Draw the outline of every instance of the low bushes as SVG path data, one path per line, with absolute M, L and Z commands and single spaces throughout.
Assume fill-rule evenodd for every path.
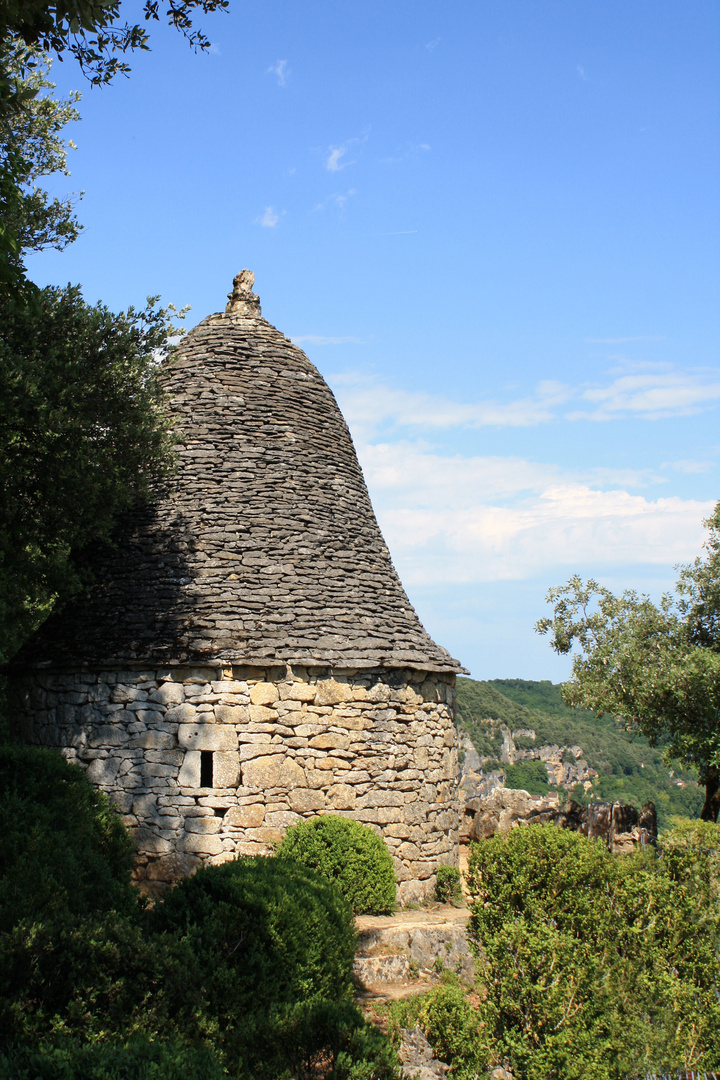
M 396 891 L 393 862 L 385 843 L 367 826 L 354 820 L 332 815 L 328 815 L 300 822 L 288 829 L 277 851 L 278 859 L 291 859 L 315 870 L 337 886 L 356 914 L 383 914 L 392 912 L 396 905 Z
M 130 884 L 129 843 L 115 814 L 93 790 L 83 773 L 49 751 L 8 752 L 2 761 L 18 760 L 18 785 L 5 775 L 7 833 L 0 834 L 0 885 L 4 891 L 0 939 L 0 1080 L 207 1080 L 227 1076 L 247 1080 L 396 1080 L 395 1053 L 383 1035 L 369 1026 L 351 1001 L 355 929 L 351 906 L 330 880 L 291 859 L 244 859 L 204 869 L 170 890 L 151 910 L 138 902 Z M 7 806 L 22 807 L 27 817 L 29 838 L 9 819 Z M 43 879 L 45 860 L 57 897 Z M 39 884 L 37 897 L 23 878 L 23 873 Z M 41 862 L 34 869 L 29 862 L 32 851 Z
M 118 816 L 105 797 L 94 789 L 81 769 L 67 764 L 57 751 L 16 745 L 0 745 L 0 930 L 8 930 L 21 919 L 76 918 L 95 912 L 115 910 L 128 912 L 136 906 L 136 895 L 131 886 L 132 844 Z
M 510 1059 L 516 1080 L 584 1079 L 612 1080 L 629 1075 L 684 1069 L 717 1069 L 720 1064 L 720 1003 L 717 998 L 720 919 L 718 868 L 719 827 L 700 823 L 664 838 L 663 855 L 612 856 L 602 844 L 575 833 L 542 826 L 521 827 L 473 846 L 469 861 L 468 883 L 473 903 L 469 932 L 484 966 L 481 977 L 488 991 L 479 1009 L 495 1059 Z

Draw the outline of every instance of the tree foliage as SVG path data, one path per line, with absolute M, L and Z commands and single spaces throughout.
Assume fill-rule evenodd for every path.
M 38 251 L 50 246 L 61 250 L 76 239 L 81 228 L 74 213 L 74 206 L 78 196 L 52 198 L 36 181 L 53 174 L 69 175 L 67 160 L 68 150 L 75 148 L 74 143 L 60 135 L 66 124 L 80 119 L 76 106 L 81 94 L 72 92 L 66 99 L 58 100 L 44 91 L 55 90 L 55 85 L 49 78 L 50 60 L 42 53 L 15 40 L 0 44 L 0 61 L 14 88 L 18 103 L 12 111 L 0 112 L 0 172 L 11 174 L 17 193 L 3 208 L 2 224 L 16 239 L 19 251 Z
M 60 0 L 56 3 L 49 3 L 45 0 L 0 0 L 0 39 L 15 35 L 28 45 L 36 45 L 47 52 L 54 52 L 61 60 L 66 52 L 76 59 L 85 75 L 96 85 L 110 82 L 117 74 L 128 74 L 129 66 L 123 57 L 136 49 L 149 49 L 147 29 L 141 24 L 121 20 L 122 0 Z M 204 14 L 227 9 L 230 0 L 166 0 L 167 6 L 162 13 L 170 26 L 180 31 L 193 48 L 204 50 L 210 47 L 210 42 L 203 32 L 192 25 L 194 13 L 198 9 Z M 145 23 L 161 20 L 161 5 L 159 0 L 145 0 L 142 10 Z
M 710 534 L 705 546 L 707 555 L 680 569 L 675 596 L 666 593 L 658 606 L 631 589 L 617 596 L 593 580 L 584 583 L 577 575 L 564 586 L 550 590 L 547 601 L 555 606 L 553 617 L 539 620 L 537 631 L 551 634 L 551 645 L 558 653 L 569 653 L 576 645 L 571 680 L 564 686 L 567 703 L 614 715 L 625 727 L 641 731 L 653 745 L 661 745 L 666 756 L 697 768 L 707 793 L 701 817 L 716 821 L 720 807 L 720 502 L 706 524 Z
M 82 583 L 73 554 L 88 543 L 107 537 L 119 512 L 149 494 L 153 483 L 169 473 L 171 437 L 155 375 L 161 350 L 166 350 L 173 328 L 170 309 L 160 309 L 152 299 L 145 310 L 114 315 L 104 305 L 86 305 L 77 287 L 39 290 L 32 303 L 14 295 L 0 298 L 0 411 L 6 419 L 0 431 L 0 655 L 8 659 L 56 602 L 73 594 Z

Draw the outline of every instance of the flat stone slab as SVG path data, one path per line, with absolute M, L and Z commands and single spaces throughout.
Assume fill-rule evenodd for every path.
M 467 943 L 466 929 L 470 914 L 468 909 L 444 907 L 427 911 L 403 911 L 391 916 L 359 916 L 356 921 L 359 939 L 354 968 L 355 976 L 366 988 L 377 991 L 386 986 L 407 985 L 410 989 L 419 976 L 440 976 L 443 970 L 453 970 L 465 983 L 473 983 L 475 976 L 475 965 Z

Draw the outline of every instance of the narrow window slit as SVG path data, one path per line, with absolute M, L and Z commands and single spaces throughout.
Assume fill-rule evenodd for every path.
M 209 788 L 213 787 L 213 751 L 201 751 L 200 770 L 200 787 Z

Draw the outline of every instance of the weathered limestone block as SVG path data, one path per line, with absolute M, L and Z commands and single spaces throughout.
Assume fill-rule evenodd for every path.
M 263 823 L 265 815 L 265 808 L 263 804 L 251 804 L 249 805 L 236 807 L 229 810 L 224 819 L 225 826 L 235 828 L 254 828 L 259 826 Z
M 291 758 L 278 754 L 270 756 L 259 757 L 243 764 L 242 769 L 242 779 L 244 786 L 263 789 L 282 788 L 289 791 L 307 784 L 304 770 Z
M 122 759 L 113 757 L 112 758 L 96 759 L 91 762 L 87 769 L 87 774 L 91 782 L 102 788 L 109 787 L 114 784 L 118 774 Z
M 240 754 L 235 751 L 216 752 L 213 761 L 213 781 L 215 787 L 224 788 L 237 788 L 240 777 Z
M 237 732 L 230 725 L 218 724 L 182 724 L 178 729 L 178 743 L 181 747 L 192 750 L 226 751 L 237 750 L 238 744 Z
M 207 835 L 218 834 L 221 830 L 221 819 L 214 817 L 193 817 L 186 819 L 184 827 L 187 833 L 197 833 Z
M 328 802 L 328 807 L 335 810 L 339 809 L 348 810 L 354 809 L 357 803 L 357 795 L 354 787 L 345 783 L 338 783 L 331 786 L 328 790 L 327 796 Z
M 175 739 L 173 735 L 166 732 L 155 730 L 147 730 L 137 734 L 129 741 L 129 748 L 136 748 L 164 750 L 170 750 L 175 744 Z
M 260 682 L 250 688 L 250 700 L 253 705 L 260 706 L 265 706 L 270 705 L 277 701 L 279 697 L 279 693 L 278 689 L 274 684 L 265 682 Z
M 200 786 L 201 770 L 201 754 L 199 750 L 197 751 L 186 751 L 184 761 L 178 776 L 178 783 L 180 787 L 189 788 L 197 788 Z
M 173 844 L 168 840 L 161 837 L 156 831 L 145 827 L 141 826 L 131 830 L 131 835 L 138 850 L 146 854 L 163 855 L 169 855 L 173 850 Z
M 184 693 L 182 684 L 175 682 L 165 682 L 151 692 L 149 696 L 150 700 L 166 706 L 173 705 L 179 705 L 184 699 Z
M 291 808 L 298 814 L 307 814 L 325 809 L 326 804 L 326 795 L 320 790 L 308 788 L 298 788 L 288 794 L 288 800 Z
M 216 835 L 206 835 L 195 833 L 187 833 L 182 839 L 180 843 L 182 848 L 185 852 L 190 852 L 203 855 L 217 855 L 223 850 L 222 841 L 220 837 Z
M 352 700 L 353 694 L 352 688 L 346 684 L 337 682 L 334 678 L 318 682 L 315 698 L 315 704 L 319 706 L 333 705 Z

